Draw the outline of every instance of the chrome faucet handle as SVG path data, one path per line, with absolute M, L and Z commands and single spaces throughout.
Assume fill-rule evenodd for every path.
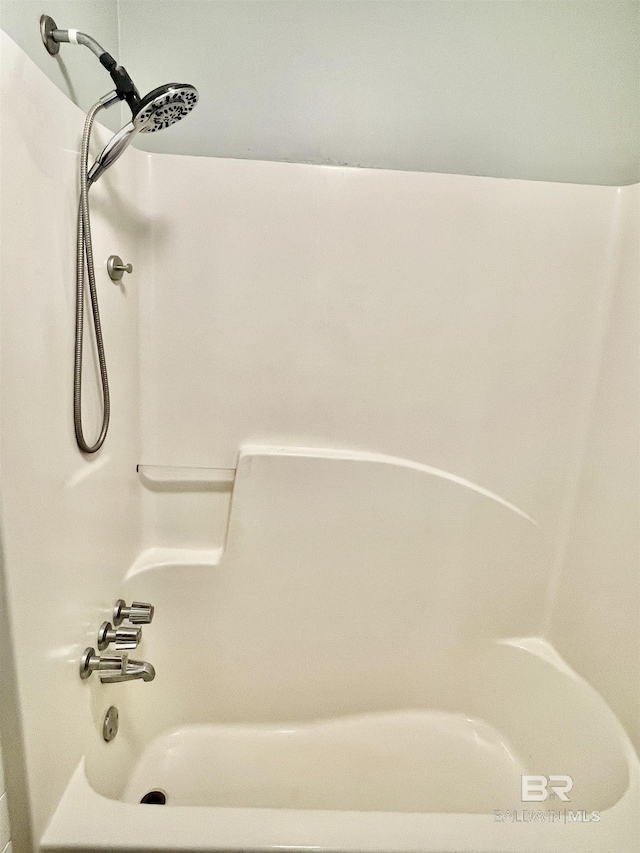
M 100 669 L 110 669 L 118 671 L 122 669 L 122 657 L 114 655 L 110 656 L 100 656 L 96 655 L 95 648 L 89 647 L 85 649 L 80 661 L 80 677 L 84 680 L 90 677 L 93 672 Z
M 117 650 L 135 649 L 140 642 L 142 629 L 138 627 L 123 626 L 117 628 L 113 628 L 110 622 L 104 622 L 101 626 L 98 632 L 97 645 L 99 651 L 104 651 L 112 642 Z
M 97 656 L 94 648 L 88 647 L 84 652 L 80 660 L 80 677 L 84 680 L 90 677 L 94 671 L 98 671 L 101 683 L 116 683 L 140 679 L 146 682 L 151 681 L 155 678 L 155 668 L 147 662 L 130 660 L 126 652 L 121 655 L 107 655 Z
M 136 602 L 132 602 L 131 606 L 127 607 L 125 601 L 121 599 L 115 602 L 113 613 L 113 626 L 119 626 L 125 619 L 134 624 L 151 624 L 154 613 L 154 608 L 150 603 Z

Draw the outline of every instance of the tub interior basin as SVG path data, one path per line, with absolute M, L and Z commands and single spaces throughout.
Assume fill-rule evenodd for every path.
M 229 718 L 228 709 L 210 687 L 170 692 L 172 673 L 167 661 L 153 683 L 119 685 L 120 732 L 110 745 L 95 737 L 85 757 L 88 782 L 99 794 L 129 803 L 138 803 L 152 790 L 164 792 L 167 805 L 283 809 L 490 814 L 497 810 L 522 808 L 522 774 L 567 775 L 573 780 L 567 803 L 552 794 L 543 806 L 602 811 L 614 805 L 624 794 L 630 779 L 624 732 L 606 704 L 590 686 L 572 672 L 543 640 L 530 639 L 490 643 L 478 649 L 458 649 L 443 668 L 424 671 L 423 677 L 398 683 L 387 701 L 362 707 L 362 696 L 327 697 L 327 707 L 342 707 L 342 712 L 328 717 L 282 716 L 278 719 L 242 714 Z M 102 705 L 95 716 L 100 721 Z
M 135 766 L 124 792 L 123 800 L 137 804 L 151 790 L 163 791 L 168 805 L 185 805 L 407 812 L 442 811 L 488 812 L 499 804 L 513 806 L 525 765 L 502 735 L 486 723 L 457 714 L 414 710 L 362 715 L 293 726 L 196 725 L 177 728 L 158 737 L 148 746 Z

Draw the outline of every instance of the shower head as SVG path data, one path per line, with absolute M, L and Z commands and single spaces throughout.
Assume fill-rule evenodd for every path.
M 171 83 L 156 88 L 141 99 L 138 91 L 127 71 L 92 37 L 75 29 L 60 30 L 50 16 L 42 15 L 40 19 L 40 34 L 47 51 L 52 55 L 58 54 L 61 42 L 85 46 L 94 54 L 109 73 L 116 87 L 115 91 L 101 98 L 97 106 L 98 109 L 108 107 L 119 100 L 125 100 L 132 112 L 132 120 L 113 137 L 96 160 L 88 174 L 89 184 L 95 182 L 106 169 L 122 154 L 137 132 L 150 133 L 166 128 L 186 116 L 197 105 L 198 93 L 195 87 L 187 84 Z
M 156 88 L 143 97 L 133 116 L 133 123 L 137 131 L 144 133 L 151 133 L 165 128 L 177 122 L 186 116 L 196 105 L 198 101 L 198 93 L 194 86 L 187 84 L 171 83 Z
M 98 157 L 88 173 L 88 182 L 93 183 L 113 164 L 129 145 L 136 133 L 152 133 L 170 126 L 183 118 L 194 108 L 198 101 L 198 93 L 194 86 L 187 84 L 171 83 L 156 88 L 141 99 L 133 114 L 132 120 L 116 134 L 112 138 Z

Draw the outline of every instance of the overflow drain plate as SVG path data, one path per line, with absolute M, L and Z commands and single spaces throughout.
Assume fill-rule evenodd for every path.
M 112 741 L 116 736 L 118 731 L 119 715 L 117 708 L 115 706 L 111 706 L 107 711 L 104 718 L 102 731 L 103 739 L 107 742 Z

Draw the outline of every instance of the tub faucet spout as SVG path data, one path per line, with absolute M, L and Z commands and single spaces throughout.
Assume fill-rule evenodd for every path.
M 116 683 L 141 679 L 146 682 L 152 681 L 155 677 L 155 669 L 149 662 L 130 660 L 127 653 L 120 655 L 108 655 L 98 656 L 93 648 L 87 648 L 82 656 L 80 664 L 80 676 L 84 679 L 88 678 L 96 670 L 102 683 Z

